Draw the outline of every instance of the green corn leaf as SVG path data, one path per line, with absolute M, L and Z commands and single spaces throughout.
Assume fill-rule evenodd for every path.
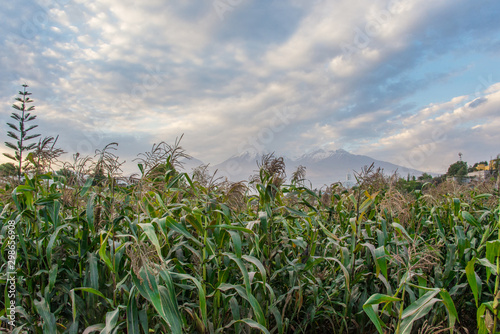
M 222 328 L 220 328 L 214 333 L 219 333 L 224 332 L 224 329 L 228 329 L 229 328 L 235 324 L 240 323 L 244 323 L 250 327 L 256 329 L 260 330 L 261 332 L 266 334 L 270 334 L 266 327 L 258 323 L 251 319 L 242 319 L 238 320 L 234 320 L 232 321 L 227 325 Z
M 263 211 L 259 212 L 260 227 L 260 231 L 264 234 L 266 234 L 268 230 L 268 214 L 265 212 L 261 212 Z M 267 210 L 267 207 L 266 208 Z
M 43 332 L 49 334 L 56 334 L 57 332 L 56 323 L 56 319 L 53 313 L 50 312 L 50 308 L 47 302 L 44 298 L 40 298 L 42 299 L 40 301 L 36 300 L 34 302 L 35 308 L 37 312 L 41 317 L 43 321 L 42 328 L 43 328 Z
M 162 303 L 164 306 L 165 313 L 165 317 L 168 319 L 168 323 L 173 333 L 183 333 L 182 328 L 182 319 L 181 315 L 179 311 L 179 307 L 177 303 L 175 291 L 173 289 L 173 284 L 171 281 L 165 285 L 167 286 L 158 286 L 161 298 Z
M 480 259 L 476 259 L 477 262 L 484 266 L 488 269 L 494 274 L 497 275 L 497 269 L 495 265 L 491 263 L 488 259 L 484 258 Z
M 230 302 L 230 306 L 233 320 L 240 320 L 240 306 L 238 303 L 238 302 L 235 297 L 231 297 Z M 236 322 L 234 324 L 235 332 L 240 333 L 241 331 L 240 327 L 241 327 L 240 323 Z
M 297 210 L 289 207 L 286 207 L 287 210 L 294 215 L 298 217 L 309 217 L 308 214 L 302 211 Z
M 403 226 L 399 224 L 394 222 L 392 225 L 396 230 L 398 232 L 405 237 L 410 241 L 412 240 L 412 239 L 406 230 Z
M 48 263 L 52 263 L 52 252 L 54 244 L 57 238 L 59 233 L 61 230 L 62 229 L 68 226 L 67 224 L 63 225 L 62 225 L 55 229 L 55 230 L 51 236 L 51 237 L 48 244 L 47 245 L 47 259 Z
M 375 252 L 376 260 L 381 271 L 385 278 L 388 279 L 387 262 L 387 253 L 384 246 L 381 246 L 377 248 L 376 247 Z
M 481 227 L 477 220 L 468 212 L 464 211 L 462 211 L 461 214 L 463 219 L 464 219 L 470 224 L 476 227 Z
M 17 327 L 10 333 L 13 334 L 23 334 L 27 332 L 24 330 L 24 326 L 27 324 L 23 324 L 19 326 L 15 326 Z
M 264 286 L 266 283 L 266 271 L 264 266 L 261 261 L 256 258 L 256 257 L 248 255 L 243 255 L 242 258 L 243 259 L 253 264 L 258 268 L 263 280 Z
M 165 271 L 161 271 L 162 275 L 166 284 L 166 287 L 162 286 L 158 286 L 155 276 L 146 268 L 142 268 L 139 273 L 141 280 L 132 273 L 132 277 L 135 285 L 143 297 L 147 299 L 153 306 L 161 317 L 166 323 L 174 334 L 182 334 L 182 327 L 181 318 L 176 300 L 176 297 L 170 275 Z
M 416 310 L 412 315 L 407 317 L 403 320 L 402 320 L 400 329 L 399 334 L 411 334 L 414 322 L 428 314 L 436 302 L 439 302 L 440 300 L 436 298 L 432 298 L 424 304 L 420 306 Z M 415 304 L 420 300 L 418 300 L 409 306 L 411 307 L 416 306 Z
M 70 292 L 70 297 L 72 304 L 72 319 L 74 323 L 76 321 L 77 313 L 77 308 L 75 298 L 75 293 L 73 289 Z
M 242 226 L 226 225 L 211 225 L 206 228 L 210 229 L 214 229 L 219 228 L 226 230 L 230 230 L 239 231 L 253 235 L 255 235 L 255 233 L 251 230 L 247 228 Z
M 203 234 L 203 229 L 202 225 L 198 219 L 194 216 L 190 214 L 189 214 L 185 216 L 185 221 L 189 223 L 190 225 L 194 227 L 198 234 L 201 235 Z
M 377 260 L 377 256 L 375 253 L 375 246 L 369 243 L 363 243 L 362 246 L 365 246 L 370 252 L 372 256 L 376 271 L 375 275 L 378 276 L 380 272 L 380 266 L 378 261 Z
M 26 192 L 32 192 L 36 191 L 36 189 L 28 185 L 18 185 L 14 190 L 13 194 L 17 194 L 19 192 L 25 193 Z
M 362 203 L 359 209 L 360 214 L 364 214 L 367 210 L 373 204 L 374 200 L 372 197 L 369 197 Z
M 480 199 L 486 198 L 487 199 L 491 197 L 492 196 L 494 195 L 487 193 L 486 193 L 484 194 L 477 195 L 473 197 L 475 200 Z
M 454 244 L 448 244 L 447 247 L 446 263 L 444 272 L 443 273 L 443 279 L 447 279 L 452 271 L 456 261 L 455 253 L 456 249 L 456 245 Z
M 88 256 L 89 279 L 89 283 L 91 288 L 98 290 L 99 288 L 99 276 L 98 265 L 97 263 L 98 261 L 96 256 L 95 253 L 89 253 Z
M 79 331 L 79 322 L 72 322 L 67 332 L 67 334 L 77 334 L 79 333 L 78 329 Z
M 162 218 L 159 220 L 165 220 L 165 226 L 174 231 L 180 234 L 196 243 L 198 246 L 203 247 L 204 245 L 196 238 L 181 224 L 177 222 L 171 217 L 167 216 L 169 217 Z M 168 233 L 168 231 L 165 232 Z
M 106 252 L 107 241 L 109 236 L 111 232 L 111 229 L 107 234 L 105 238 L 102 242 L 99 249 L 99 255 L 100 257 L 105 263 L 112 272 L 115 272 L 114 267 L 109 257 Z
M 179 173 L 179 174 L 172 178 L 172 179 L 167 186 L 167 189 L 169 189 L 175 186 L 181 178 L 185 177 L 186 174 L 184 173 Z
M 442 289 L 441 288 L 440 294 L 442 301 L 446 308 L 448 313 L 448 321 L 450 330 L 450 334 L 453 334 L 454 330 L 453 331 L 455 323 L 458 318 L 458 314 L 452 299 L 450 295 L 446 290 Z
M 332 261 L 336 262 L 340 267 L 344 275 L 345 281 L 345 287 L 348 291 L 349 293 L 350 281 L 350 277 L 349 273 L 344 265 L 338 259 L 330 257 L 325 257 L 325 260 Z
M 184 280 L 190 280 L 194 283 L 198 290 L 198 294 L 200 307 L 203 323 L 206 324 L 208 323 L 207 310 L 207 302 L 204 288 L 199 280 L 192 276 L 187 274 L 171 273 L 172 277 Z
M 270 309 L 270 310 L 274 317 L 276 321 L 276 324 L 278 331 L 279 334 L 283 334 L 284 332 L 284 330 L 282 318 L 280 313 L 277 307 L 276 306 L 272 306 Z
M 156 193 L 154 194 L 157 201 L 161 209 L 166 210 L 167 210 L 167 208 L 163 200 L 160 195 L 161 194 Z
M 134 334 L 140 334 L 139 323 L 139 314 L 137 306 L 136 295 L 135 291 L 136 287 L 134 285 L 130 293 L 126 310 L 127 328 L 127 333 Z
M 481 334 L 488 334 L 492 332 L 490 324 L 487 323 L 486 318 L 486 312 L 488 311 L 492 313 L 493 313 L 493 302 L 491 301 L 486 303 L 482 303 L 478 309 L 476 314 L 477 318 L 477 326 L 479 330 L 478 333 Z
M 378 277 L 384 285 L 386 288 L 388 294 L 391 295 L 392 295 L 392 289 L 386 278 L 382 275 L 384 274 L 379 274 Z
M 307 245 L 306 241 L 304 241 L 302 237 L 298 237 L 300 238 L 294 238 L 289 240 L 294 244 L 292 245 L 294 245 L 303 249 L 304 250 L 306 249 L 308 245 Z
M 231 236 L 232 241 L 235 253 L 238 258 L 241 258 L 242 256 L 242 243 L 241 238 L 238 232 L 236 231 L 229 230 L 228 232 Z
M 139 316 L 139 319 L 143 333 L 149 333 L 148 318 L 146 309 L 143 309 L 138 312 Z
M 161 247 L 159 243 L 158 237 L 157 237 L 155 228 L 154 227 L 151 223 L 140 223 L 137 225 L 141 227 L 148 238 L 152 243 L 154 246 L 160 259 L 164 259 L 161 253 Z
M 59 201 L 55 200 L 54 200 L 49 204 L 51 205 L 47 205 L 47 208 L 52 221 L 53 225 L 55 228 L 59 226 L 60 222 L 60 212 L 61 204 Z
M 88 177 L 85 183 L 80 192 L 80 196 L 85 196 L 85 195 L 88 191 L 92 185 L 94 181 L 94 178 L 92 177 Z
M 49 272 L 49 278 L 48 291 L 52 291 L 55 285 L 56 280 L 59 268 L 57 263 L 53 265 Z
M 458 253 L 459 258 L 462 258 L 464 254 L 467 244 L 467 240 L 465 235 L 464 228 L 463 226 L 455 226 L 455 235 L 457 240 L 459 255 Z
M 103 330 L 105 326 L 105 324 L 100 323 L 102 324 L 97 324 L 87 327 L 83 333 L 84 334 L 88 334 L 99 331 Z
M 103 330 L 102 330 L 100 334 L 111 334 L 113 333 L 118 321 L 119 313 L 119 308 L 118 308 L 114 310 L 106 313 L 105 322 L 105 326 Z
M 94 200 L 95 198 L 95 194 L 91 194 L 88 199 L 87 204 L 86 211 L 86 215 L 88 226 L 90 230 L 93 234 L 95 232 L 94 219 L 94 209 L 95 205 Z
M 382 328 L 386 326 L 376 313 L 373 306 L 384 303 L 389 303 L 402 300 L 398 298 L 391 296 L 380 294 L 373 294 L 363 305 L 363 309 L 370 319 L 374 324 L 380 334 L 383 334 L 383 330 Z
M 476 307 L 480 307 L 479 306 L 478 302 L 481 294 L 480 293 L 480 286 L 477 281 L 474 266 L 476 259 L 477 258 L 474 258 L 470 261 L 469 261 L 466 267 L 466 276 L 470 286 L 473 293 L 476 304 Z
M 317 222 L 320 226 L 323 232 L 329 237 L 335 240 L 336 240 L 340 239 L 331 232 L 322 224 L 320 220 L 317 220 Z
M 113 302 L 111 299 L 107 298 L 99 291 L 95 289 L 87 287 L 78 287 L 80 288 L 75 288 L 72 290 L 78 291 L 78 290 L 94 294 L 95 295 L 102 297 L 109 305 L 113 306 Z
M 420 298 L 408 306 L 403 312 L 401 318 L 400 334 L 410 334 L 413 326 L 414 322 L 427 314 L 432 308 L 435 303 L 440 301 L 442 301 L 434 297 L 440 293 L 440 289 L 432 289 L 425 294 Z
M 266 326 L 266 319 L 263 312 L 259 302 L 255 298 L 252 293 L 252 291 L 249 277 L 248 272 L 242 260 L 230 253 L 222 253 L 237 264 L 243 276 L 246 289 L 246 293 L 248 298 L 248 300 L 252 307 L 254 311 L 256 317 L 259 324 Z
M 495 240 L 493 241 L 488 241 L 486 244 L 486 257 L 490 262 L 494 262 L 496 257 L 500 257 L 500 240 Z
M 218 290 L 225 292 L 229 290 L 234 289 L 242 298 L 248 302 L 249 301 L 248 296 L 246 292 L 245 288 L 240 285 L 236 285 L 227 283 L 222 283 L 217 287 L 217 291 Z
M 454 215 L 457 216 L 458 216 L 460 208 L 460 199 L 456 198 L 453 198 L 453 205 Z
M 495 240 L 493 241 L 488 241 L 486 244 L 486 259 L 491 263 L 495 263 L 495 259 L 500 256 L 500 240 Z M 487 267 L 486 272 L 487 273 L 486 277 L 486 281 L 488 281 L 492 272 L 489 267 Z M 495 270 L 492 271 L 496 273 L 496 267 L 495 265 Z

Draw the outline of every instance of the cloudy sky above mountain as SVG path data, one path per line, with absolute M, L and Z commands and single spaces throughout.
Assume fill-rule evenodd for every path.
M 361 1 L 337 0 L 211 0 L 207 1 L 119 0 L 84 1 L 80 0 L 5 1 L 0 12 L 0 85 L 1 136 L 7 140 L 5 123 L 13 110 L 11 106 L 22 83 L 27 83 L 34 99 L 40 132 L 44 135 L 59 135 L 61 146 L 70 153 L 90 154 L 110 142 L 119 142 L 119 156 L 128 161 L 127 171 L 133 171 L 132 159 L 160 141 L 171 143 L 183 133 L 182 146 L 193 156 L 214 164 L 243 151 L 274 151 L 294 157 L 318 148 L 345 150 L 421 170 L 443 173 L 458 157 L 458 151 L 471 163 L 499 154 L 500 130 L 500 1 L 431 0 Z

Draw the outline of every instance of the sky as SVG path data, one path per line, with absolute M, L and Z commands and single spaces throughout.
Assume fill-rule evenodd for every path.
M 213 165 L 244 151 L 274 152 L 294 158 L 318 149 L 341 149 L 427 172 L 442 173 L 463 154 L 462 158 L 470 164 L 495 157 L 500 150 L 500 2 L 486 0 L 479 2 L 459 0 L 309 0 L 205 0 L 201 1 L 131 0 L 27 0 L 3 2 L 0 17 L 0 136 L 7 142 L 7 125 L 15 98 L 22 84 L 28 84 L 35 107 L 37 130 L 44 136 L 59 136 L 58 145 L 68 152 L 62 159 L 70 160 L 72 154 L 91 155 L 112 141 L 119 144 L 117 154 L 125 161 L 124 172 L 137 172 L 135 157 L 161 141 L 171 144 L 183 134 L 181 144 L 191 156 Z M 10 152 L 2 145 L 0 152 Z

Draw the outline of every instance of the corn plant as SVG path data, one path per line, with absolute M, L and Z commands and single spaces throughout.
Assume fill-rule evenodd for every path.
M 35 129 L 38 125 L 34 125 L 28 126 L 28 122 L 35 120 L 37 116 L 30 113 L 36 108 L 33 106 L 27 106 L 34 101 L 28 96 L 32 95 L 26 89 L 29 85 L 23 84 L 23 91 L 18 91 L 21 97 L 17 97 L 16 101 L 20 102 L 21 105 L 13 104 L 13 108 L 21 113 L 15 112 L 10 115 L 19 124 L 7 123 L 7 124 L 12 131 L 8 131 L 7 135 L 16 141 L 17 143 L 5 142 L 5 145 L 9 148 L 15 151 L 14 155 L 4 153 L 5 156 L 13 160 L 18 162 L 18 178 L 20 181 L 23 167 L 23 154 L 34 149 L 37 144 L 35 143 L 28 144 L 27 142 L 40 136 L 40 134 L 35 134 L 27 135 L 31 130 Z
M 479 333 L 496 333 L 498 328 L 497 324 L 499 316 L 498 311 L 499 307 L 500 293 L 499 284 L 500 280 L 499 276 L 500 262 L 500 234 L 498 230 L 500 227 L 500 220 L 499 216 L 500 206 L 493 212 L 486 210 L 483 211 L 479 221 L 472 215 L 466 212 L 462 213 L 465 219 L 475 225 L 479 225 L 485 216 L 492 216 L 496 223 L 489 225 L 482 232 L 481 239 L 473 258 L 467 263 L 466 270 L 467 279 L 474 296 L 475 304 L 477 308 L 477 322 Z M 476 272 L 476 264 L 481 266 Z
M 192 176 L 178 170 L 177 158 L 182 151 L 177 144 L 171 147 L 165 144 L 155 145 L 150 153 L 141 156 L 138 179 L 127 186 L 117 186 L 120 162 L 113 152 L 114 145 L 107 146 L 93 157 L 78 157 L 60 173 L 48 172 L 29 175 L 23 185 L 3 185 L 0 192 L 0 230 L 4 237 L 10 221 L 14 221 L 17 238 L 16 329 L 7 323 L 7 296 L 2 285 L 0 296 L 0 330 L 36 333 L 318 333 L 408 333 L 466 329 L 473 333 L 478 323 L 480 332 L 494 332 L 498 304 L 498 193 L 465 188 L 452 192 L 427 185 L 413 193 L 400 193 L 377 171 L 365 169 L 356 188 L 346 189 L 337 184 L 318 190 L 305 187 L 303 170 L 287 184 L 282 160 L 268 155 L 259 165 L 260 169 L 249 184 L 234 184 L 198 173 Z M 6 285 L 6 243 L 1 244 L 0 283 Z M 470 309 L 480 316 L 468 325 Z

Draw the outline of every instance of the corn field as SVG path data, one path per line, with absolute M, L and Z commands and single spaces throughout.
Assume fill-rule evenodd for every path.
M 498 190 L 487 184 L 471 188 L 448 182 L 437 187 L 427 183 L 420 192 L 404 193 L 392 187 L 390 179 L 367 168 L 358 175 L 358 186 L 348 190 L 337 184 L 317 190 L 310 189 L 301 178 L 301 170 L 286 182 L 282 160 L 271 157 L 259 164 L 259 170 L 249 183 L 233 183 L 212 178 L 202 169 L 190 175 L 179 171 L 174 150 L 160 167 L 152 163 L 159 151 L 143 155 L 139 164 L 140 174 L 133 183 L 120 187 L 116 181 L 119 165 L 110 150 L 103 150 L 95 160 L 76 156 L 71 173 L 44 172 L 25 176 L 23 185 L 4 180 L 0 191 L 1 267 L 0 330 L 5 333 L 367 333 L 495 333 L 498 329 L 500 249 Z M 8 229 L 15 231 L 15 301 L 8 292 Z M 9 324 L 9 304 L 15 304 L 15 326 Z M 85 166 L 99 172 L 86 179 L 82 177 Z

